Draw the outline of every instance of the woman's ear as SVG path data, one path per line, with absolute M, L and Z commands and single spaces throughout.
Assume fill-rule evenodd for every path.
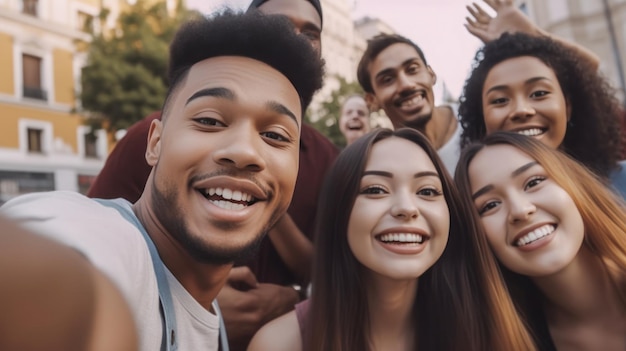
M 163 125 L 162 120 L 154 119 L 151 123 L 148 135 L 148 144 L 147 144 L 145 157 L 147 162 L 150 166 L 154 166 L 157 162 L 160 156 L 161 136 Z

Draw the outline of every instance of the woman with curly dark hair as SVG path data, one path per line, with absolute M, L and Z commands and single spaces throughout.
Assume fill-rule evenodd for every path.
M 477 52 L 472 73 L 466 82 L 459 109 L 460 118 L 463 130 L 460 143 L 463 147 L 496 131 L 511 131 L 537 138 L 548 145 L 562 150 L 603 178 L 626 197 L 626 168 L 620 165 L 621 152 L 620 133 L 620 106 L 610 85 L 587 61 L 581 59 L 579 53 L 545 36 L 533 36 L 521 33 L 506 34 L 487 44 Z

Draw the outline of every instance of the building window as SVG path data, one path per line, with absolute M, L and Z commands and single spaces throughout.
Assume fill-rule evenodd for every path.
M 77 14 L 77 29 L 83 31 L 88 32 L 92 32 L 93 30 L 93 24 L 94 16 L 82 11 L 78 11 Z
M 36 128 L 27 128 L 27 130 L 28 152 L 35 153 L 43 153 L 43 130 Z
M 22 57 L 23 83 L 23 96 L 25 97 L 43 100 L 47 100 L 47 93 L 42 86 L 42 59 L 36 56 L 27 54 L 23 54 Z
M 0 170 L 0 205 L 12 198 L 23 194 L 35 192 L 50 191 L 55 190 L 55 178 L 53 173 L 37 173 L 14 171 L 6 171 Z
M 38 0 L 23 0 L 23 7 L 22 12 L 29 15 L 36 16 L 37 16 Z
M 85 134 L 84 135 L 84 151 L 85 155 L 84 156 L 88 158 L 96 158 L 98 157 L 97 150 L 97 136 L 92 133 L 87 133 Z

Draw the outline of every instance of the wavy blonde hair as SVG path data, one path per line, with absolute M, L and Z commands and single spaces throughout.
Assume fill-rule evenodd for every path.
M 584 245 L 595 255 L 600 258 L 625 307 L 626 305 L 626 287 L 624 283 L 626 276 L 626 204 L 616 193 L 610 190 L 608 183 L 565 153 L 549 147 L 534 138 L 508 132 L 497 132 L 485 137 L 482 141 L 473 143 L 464 150 L 456 167 L 455 180 L 464 202 L 473 205 L 469 174 L 469 166 L 474 157 L 485 147 L 504 144 L 512 146 L 527 154 L 541 165 L 552 179 L 569 194 L 581 215 L 584 225 L 585 234 Z M 521 280 L 507 279 L 507 286 L 513 291 L 525 290 L 513 284 L 518 284 Z M 507 269 L 500 265 L 508 278 Z M 525 316 L 528 311 L 520 311 Z

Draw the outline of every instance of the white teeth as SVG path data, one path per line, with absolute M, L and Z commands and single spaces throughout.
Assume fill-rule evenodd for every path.
M 209 201 L 218 207 L 229 210 L 241 210 L 248 206 L 245 205 L 236 203 L 234 203 L 229 201 L 217 200 L 211 200 Z
M 229 200 L 232 199 L 233 191 L 225 188 L 226 189 L 223 189 L 222 197 L 225 199 Z
M 542 134 L 543 134 L 543 130 L 542 130 L 538 128 L 530 128 L 532 129 L 521 130 L 516 133 L 528 136 L 536 136 Z
M 423 100 L 423 96 L 420 94 L 418 95 L 417 95 L 411 99 L 403 101 L 400 105 L 403 107 L 410 107 L 417 104 Z
M 239 190 L 233 190 L 226 188 L 221 188 L 209 188 L 204 190 L 205 196 L 211 196 L 215 195 L 220 196 L 225 200 L 240 201 L 248 202 L 252 201 L 253 197 L 252 195 L 243 192 Z
M 555 226 L 551 224 L 547 224 L 543 226 L 536 229 L 525 235 L 516 241 L 516 246 L 523 246 L 542 238 L 550 234 L 555 230 Z
M 379 240 L 383 242 L 391 242 L 412 243 L 423 243 L 423 236 L 418 234 L 410 233 L 394 233 L 392 234 L 384 234 L 379 237 Z

